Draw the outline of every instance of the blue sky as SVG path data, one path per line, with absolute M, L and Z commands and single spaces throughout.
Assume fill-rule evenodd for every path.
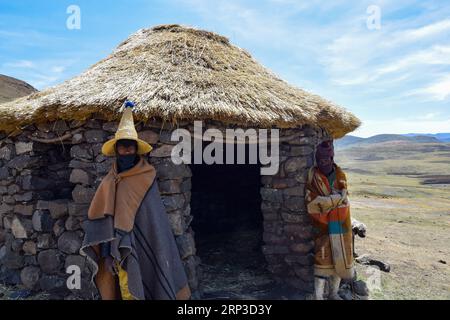
M 106 56 L 122 41 L 138 29 L 165 23 L 179 23 L 213 31 L 226 36 L 236 45 L 247 50 L 261 63 L 286 81 L 338 103 L 356 114 L 363 122 L 362 127 L 353 134 L 365 137 L 381 133 L 427 133 L 450 132 L 450 1 L 429 1 L 397 0 L 393 1 L 283 0 L 249 1 L 227 0 L 160 0 L 94 1 L 80 0 L 64 1 L 0 0 L 0 72 L 26 81 L 41 90 L 75 76 Z M 78 5 L 81 11 L 81 30 L 71 30 L 66 27 L 67 9 L 71 5 Z M 380 29 L 369 28 L 367 23 L 372 17 L 371 5 L 380 11 Z

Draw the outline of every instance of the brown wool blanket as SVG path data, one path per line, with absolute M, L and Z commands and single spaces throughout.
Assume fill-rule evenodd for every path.
M 116 211 L 109 211 L 111 207 L 109 203 L 98 207 L 103 208 L 101 211 L 93 210 L 91 216 L 82 224 L 86 235 L 79 253 L 86 256 L 93 270 L 92 282 L 95 278 L 96 285 L 103 299 L 118 298 L 115 286 L 111 284 L 112 278 L 111 274 L 104 269 L 99 258 L 99 244 L 111 242 L 111 255 L 128 274 L 128 290 L 135 299 L 144 300 L 156 300 L 189 299 L 191 294 L 188 284 L 187 278 L 176 242 L 161 198 L 156 180 L 152 178 L 152 183 L 143 195 L 142 200 L 133 214 L 122 215 L 117 208 L 130 208 L 126 206 L 120 206 L 116 203 Z M 118 216 L 132 218 L 131 228 L 126 224 L 115 222 Z M 123 189 L 119 185 L 129 178 L 122 177 L 117 189 L 120 193 Z M 107 199 L 104 201 L 110 201 L 108 196 L 102 195 L 97 199 Z M 140 170 L 148 165 L 141 164 Z M 101 194 L 106 190 L 99 187 Z M 103 215 L 98 213 L 104 210 Z

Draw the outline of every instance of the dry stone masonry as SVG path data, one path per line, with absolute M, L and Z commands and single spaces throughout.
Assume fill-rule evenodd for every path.
M 101 155 L 102 144 L 113 136 L 119 123 L 96 119 L 86 121 L 59 121 L 25 127 L 21 133 L 9 135 L 0 132 L 0 281 L 12 285 L 18 285 L 28 289 L 48 292 L 56 298 L 97 298 L 98 294 L 90 282 L 91 271 L 84 258 L 78 254 L 83 236 L 82 223 L 86 218 L 89 205 L 102 178 L 110 169 L 113 159 Z M 313 283 L 312 269 L 313 257 L 312 232 L 304 201 L 306 172 L 313 164 L 314 147 L 322 139 L 328 137 L 323 130 L 306 126 L 293 129 L 280 129 L 280 168 L 275 176 L 261 176 L 261 208 L 264 220 L 263 251 L 271 272 L 279 279 L 311 292 Z M 176 165 L 170 159 L 172 148 L 177 143 L 170 140 L 173 127 L 163 125 L 155 120 L 136 125 L 140 137 L 154 147 L 148 159 L 156 167 L 158 185 L 189 281 L 194 297 L 200 297 L 201 289 L 200 268 L 191 223 L 194 218 L 190 208 L 192 172 L 188 164 Z M 82 271 L 82 290 L 68 290 L 66 284 L 67 275 L 66 268 L 71 265 L 78 265 Z M 176 126 L 193 130 L 191 123 L 182 123 Z M 224 124 L 214 123 L 215 127 L 226 128 Z M 43 143 L 50 139 L 55 143 Z M 58 142 L 58 136 L 65 139 Z

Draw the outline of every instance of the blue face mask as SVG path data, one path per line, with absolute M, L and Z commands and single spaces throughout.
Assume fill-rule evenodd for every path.
M 130 169 L 137 163 L 137 158 L 138 158 L 136 154 L 131 154 L 127 155 L 117 155 L 117 165 L 118 171 L 119 173 Z

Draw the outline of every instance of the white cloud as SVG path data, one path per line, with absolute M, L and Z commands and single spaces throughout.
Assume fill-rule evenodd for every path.
M 450 75 L 442 77 L 439 81 L 433 83 L 425 88 L 414 91 L 413 94 L 424 95 L 428 95 L 432 100 L 441 101 L 445 100 L 450 97 Z
M 27 60 L 20 60 L 18 61 L 6 63 L 4 65 L 5 67 L 14 68 L 35 68 L 35 64 L 31 61 Z

